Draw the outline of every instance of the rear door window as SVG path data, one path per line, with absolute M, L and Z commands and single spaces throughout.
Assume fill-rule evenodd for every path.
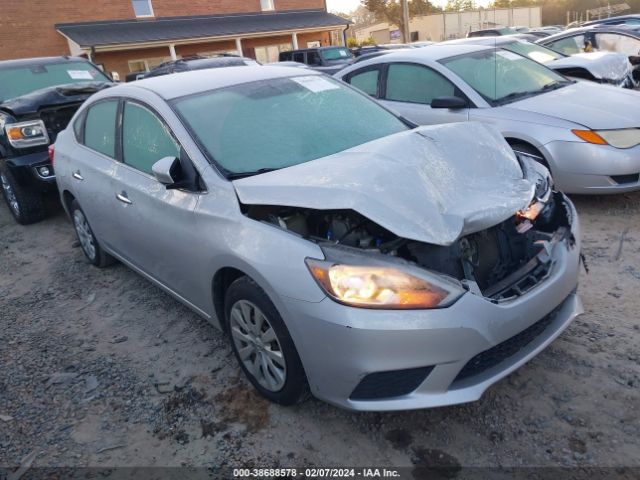
M 376 97 L 378 96 L 378 89 L 380 77 L 381 75 L 380 68 L 376 67 L 369 67 L 364 69 L 353 72 L 347 79 L 347 83 L 348 83 L 371 96 Z
M 140 171 L 152 175 L 152 166 L 159 160 L 168 156 L 178 158 L 180 154 L 180 147 L 166 126 L 152 111 L 138 103 L 126 102 L 123 115 L 122 137 L 123 155 L 123 162 Z
M 304 54 L 303 52 L 298 52 L 293 54 L 293 61 L 296 62 L 301 63 L 305 63 Z
M 115 159 L 116 120 L 118 108 L 118 100 L 100 101 L 87 109 L 84 131 L 84 140 L 83 142 L 85 146 L 100 153 Z

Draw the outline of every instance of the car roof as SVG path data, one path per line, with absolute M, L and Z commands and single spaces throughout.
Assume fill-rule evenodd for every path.
M 386 61 L 389 59 L 393 61 L 408 61 L 425 60 L 438 61 L 445 58 L 491 49 L 494 47 L 474 44 L 442 44 L 434 44 L 424 48 L 414 48 L 410 49 L 394 50 L 389 53 L 377 58 L 382 58 Z
M 84 62 L 88 62 L 88 60 L 81 57 L 60 56 L 58 57 L 41 57 L 22 59 L 0 61 L 0 69 L 23 67 L 38 66 L 50 64 L 56 64 L 81 61 Z
M 609 22 L 623 21 L 629 19 L 640 19 L 640 14 L 628 14 L 624 15 L 594 20 L 588 21 L 582 25 L 587 26 L 599 24 L 603 24 Z
M 451 40 L 446 41 L 441 43 L 441 45 L 480 45 L 497 46 L 515 42 L 520 41 L 519 37 L 508 35 L 506 36 L 489 36 L 477 37 L 463 38 Z
M 538 43 L 546 43 L 553 40 L 581 33 L 590 32 L 620 33 L 627 34 L 640 38 L 640 26 L 636 25 L 616 25 L 597 24 L 588 26 L 572 28 L 539 40 Z
M 213 69 L 195 70 L 140 80 L 133 83 L 121 84 L 109 90 L 109 96 L 116 95 L 124 88 L 139 88 L 151 91 L 167 100 L 240 84 L 284 78 L 316 75 L 323 76 L 321 72 L 293 67 L 283 67 L 271 66 L 267 68 L 259 65 L 257 66 L 235 66 Z

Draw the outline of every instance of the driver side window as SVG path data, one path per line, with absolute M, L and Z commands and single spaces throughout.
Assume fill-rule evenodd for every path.
M 585 39 L 584 35 L 576 35 L 570 37 L 564 38 L 551 43 L 547 45 L 549 47 L 554 50 L 567 55 L 571 55 L 579 53 L 583 53 L 585 50 Z
M 454 84 L 439 73 L 425 66 L 413 64 L 403 64 L 399 63 L 389 65 L 387 76 L 386 93 L 386 100 L 393 101 L 416 103 L 430 105 L 433 99 L 445 96 L 461 96 Z
M 166 126 L 153 112 L 141 105 L 133 102 L 126 102 L 124 107 L 122 132 L 123 162 L 140 171 L 152 175 L 152 166 L 159 160 L 167 156 L 179 158 L 180 154 L 180 147 Z

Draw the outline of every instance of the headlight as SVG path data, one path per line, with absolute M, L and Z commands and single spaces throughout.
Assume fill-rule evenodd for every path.
M 449 306 L 462 295 L 464 291 L 435 278 L 428 280 L 415 276 L 396 268 L 377 266 L 366 266 L 335 264 L 331 262 L 311 259 L 307 259 L 306 263 L 312 275 L 328 296 L 341 303 L 355 307 L 382 309 L 430 309 Z
M 11 145 L 16 148 L 25 148 L 29 147 L 49 144 L 49 137 L 45 126 L 42 120 L 35 120 L 26 122 L 14 123 L 5 125 L 5 131 Z
M 598 145 L 610 145 L 616 148 L 625 149 L 640 145 L 640 129 L 636 128 L 630 128 L 628 129 L 606 130 L 571 130 L 574 134 L 586 142 Z

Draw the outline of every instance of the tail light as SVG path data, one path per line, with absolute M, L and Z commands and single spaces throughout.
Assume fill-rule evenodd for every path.
M 55 148 L 54 144 L 50 144 L 48 148 L 48 158 L 52 165 L 54 164 L 55 150 Z

